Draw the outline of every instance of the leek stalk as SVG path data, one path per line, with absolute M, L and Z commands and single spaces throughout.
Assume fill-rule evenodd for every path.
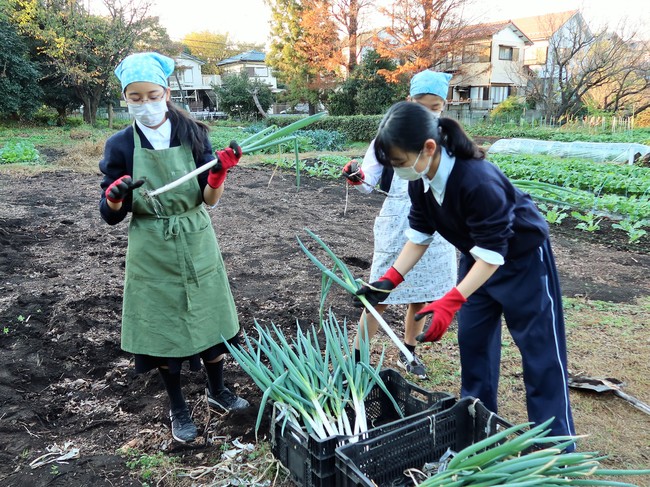
M 265 404 L 269 399 L 281 406 L 286 415 L 284 419 L 322 439 L 339 435 L 352 436 L 367 430 L 364 401 L 372 388 L 376 386 L 381 388 L 392 402 L 397 412 L 401 415 L 401 411 L 378 374 L 383 360 L 383 353 L 375 370 L 368 365 L 370 354 L 367 340 L 361 342 L 362 362 L 356 363 L 349 345 L 345 324 L 341 325 L 330 311 L 329 317 L 321 323 L 325 336 L 325 351 L 321 350 L 316 330 L 313 326 L 306 334 L 298 327 L 295 339 L 288 341 L 278 327 L 272 324 L 270 328 L 254 322 L 258 338 L 245 334 L 245 346 L 235 347 L 225 342 L 229 351 L 242 368 L 264 392 L 256 424 L 256 432 L 260 426 Z M 354 407 L 355 419 L 353 428 L 346 413 L 350 405 Z
M 326 112 L 321 112 L 297 121 L 274 132 L 275 126 L 268 127 L 247 138 L 240 145 L 243 154 L 248 154 L 290 141 L 295 139 L 288 136 L 292 133 L 316 121 L 324 116 Z M 171 182 L 155 190 L 148 191 L 144 191 L 146 197 L 151 198 L 175 188 L 214 166 L 218 163 L 218 159 L 216 158 Z
M 552 418 L 537 426 L 525 431 L 530 423 L 514 426 L 467 447 L 455 455 L 445 466 L 443 470 L 421 483 L 419 487 L 455 487 L 470 486 L 474 487 L 507 486 L 524 487 L 538 485 L 547 486 L 576 485 L 636 487 L 632 484 L 607 480 L 595 480 L 593 476 L 650 475 L 650 470 L 614 470 L 600 469 L 599 461 L 605 458 L 593 452 L 577 452 L 565 453 L 564 449 L 575 442 L 580 437 L 570 436 L 549 436 L 550 430 L 546 428 L 552 423 Z
M 300 246 L 307 256 L 321 271 L 328 278 L 340 286 L 349 293 L 356 296 L 356 292 L 364 283 L 359 279 L 355 279 L 345 264 L 336 255 L 318 236 L 308 229 L 304 229 L 326 252 L 331 257 L 335 264 L 333 270 L 329 269 L 312 254 L 298 237 L 296 237 Z M 413 354 L 408 350 L 380 314 L 367 300 L 363 295 L 357 296 L 360 301 L 379 323 L 391 340 L 404 355 L 409 362 L 414 362 Z M 325 299 L 321 294 L 321 307 Z M 341 272 L 342 278 L 336 274 L 337 270 Z

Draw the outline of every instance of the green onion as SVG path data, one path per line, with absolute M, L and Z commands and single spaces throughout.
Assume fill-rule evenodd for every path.
M 295 339 L 289 340 L 283 335 L 282 330 L 273 324 L 269 328 L 254 321 L 258 339 L 245 334 L 244 345 L 236 347 L 224 342 L 232 355 L 242 368 L 264 392 L 260 406 L 256 426 L 256 433 L 259 428 L 266 403 L 271 399 L 283 412 L 285 422 L 290 422 L 321 439 L 339 435 L 354 436 L 367 430 L 364 401 L 372 388 L 376 386 L 382 388 L 392 402 L 397 412 L 401 415 L 401 410 L 388 391 L 379 374 L 383 359 L 382 355 L 375 369 L 369 366 L 370 354 L 367 339 L 361 341 L 361 362 L 355 363 L 353 351 L 350 347 L 345 323 L 340 324 L 330 311 L 328 318 L 320 322 L 325 338 L 325 350 L 321 349 L 317 331 L 313 325 L 305 334 L 298 326 Z M 347 414 L 351 407 L 354 414 L 354 427 L 350 423 Z
M 257 141 L 256 138 L 260 133 L 268 131 L 268 128 L 253 136 L 246 139 L 246 143 L 242 143 L 241 148 L 244 153 L 250 153 L 261 150 L 261 146 L 268 147 L 268 143 L 275 141 L 276 143 L 270 145 L 276 145 L 283 142 L 281 139 L 298 130 L 318 120 L 324 116 L 326 112 L 320 112 L 295 122 L 272 133 L 265 135 Z
M 607 480 L 595 480 L 593 476 L 650 475 L 650 470 L 612 470 L 600 469 L 600 460 L 607 458 L 592 452 L 578 452 L 564 453 L 564 449 L 575 442 L 580 437 L 570 436 L 549 436 L 551 419 L 527 431 L 528 423 L 514 426 L 467 447 L 459 452 L 446 464 L 445 469 L 421 483 L 419 487 L 460 487 L 464 486 L 481 487 L 499 486 L 524 487 L 540 485 L 547 486 L 601 485 L 606 486 L 636 487 L 632 484 Z M 531 447 L 539 447 L 548 444 L 552 446 L 531 452 Z
M 320 246 L 330 257 L 334 262 L 334 266 L 332 270 L 328 268 L 313 255 L 302 242 L 299 237 L 296 237 L 300 246 L 307 256 L 321 271 L 328 279 L 337 284 L 349 293 L 354 295 L 364 282 L 355 278 L 342 260 L 338 258 L 334 252 L 315 234 L 310 229 L 304 229 Z M 410 363 L 414 360 L 413 354 L 408 350 L 380 314 L 367 300 L 362 294 L 358 298 L 378 322 L 389 337 L 398 348 L 405 356 Z M 324 301 L 323 290 L 321 293 L 321 314 Z M 332 284 L 324 278 L 323 283 Z
M 295 122 L 274 132 L 269 133 L 277 127 L 275 126 L 268 127 L 244 140 L 240 146 L 243 154 L 248 154 L 292 140 L 294 140 L 294 137 L 287 137 L 292 133 L 316 121 L 324 116 L 326 112 L 321 112 Z M 195 177 L 199 174 L 209 169 L 218 163 L 218 158 L 215 159 L 201 166 L 173 181 L 155 190 L 143 192 L 146 198 L 151 198 L 161 194 L 174 188 Z
M 585 191 L 564 187 L 553 184 L 540 181 L 518 180 L 511 180 L 512 184 L 518 188 L 530 194 L 532 198 L 536 200 L 563 206 L 571 207 L 581 209 L 583 205 L 575 202 L 583 198 L 586 193 Z

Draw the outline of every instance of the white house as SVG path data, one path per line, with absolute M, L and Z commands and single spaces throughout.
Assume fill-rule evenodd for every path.
M 576 45 L 576 38 L 588 38 L 592 35 L 584 19 L 578 10 L 560 12 L 530 17 L 520 18 L 511 20 L 533 41 L 532 45 L 526 47 L 524 54 L 524 63 L 537 77 L 546 78 L 553 72 L 553 55 L 551 47 L 564 48 L 570 48 Z
M 201 71 L 201 66 L 206 63 L 188 54 L 183 53 L 175 58 L 176 70 L 169 79 L 169 83 L 172 90 L 172 100 L 181 106 L 187 105 L 192 112 L 208 110 L 218 110 L 218 101 L 213 89 L 213 85 L 221 85 L 221 77 L 218 75 L 204 75 Z
M 463 35 L 465 42 L 461 53 L 450 54 L 446 60 L 437 64 L 434 69 L 450 72 L 454 75 L 450 83 L 450 87 L 449 104 L 470 104 L 472 108 L 481 108 L 490 109 L 510 96 L 523 92 L 527 82 L 523 61 L 523 50 L 534 43 L 511 20 L 493 23 L 472 25 L 467 27 Z
M 273 76 L 271 68 L 265 64 L 265 53 L 259 51 L 251 50 L 221 61 L 217 65 L 222 71 L 224 75 L 228 73 L 237 73 L 246 72 L 249 78 L 253 80 L 258 80 L 270 87 L 273 92 L 277 91 L 277 79 Z

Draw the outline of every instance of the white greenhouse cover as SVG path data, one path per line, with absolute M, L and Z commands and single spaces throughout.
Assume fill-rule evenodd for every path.
M 550 155 L 562 158 L 582 158 L 600 162 L 618 162 L 632 164 L 636 157 L 641 157 L 650 152 L 650 146 L 636 143 L 606 143 L 577 141 L 573 142 L 546 141 L 533 139 L 516 138 L 512 139 L 499 139 L 490 146 L 488 152 L 492 154 L 533 154 Z

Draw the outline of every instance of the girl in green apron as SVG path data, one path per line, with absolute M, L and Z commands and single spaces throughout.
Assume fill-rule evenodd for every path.
M 181 388 L 181 364 L 187 360 L 191 370 L 200 370 L 202 361 L 207 374 L 207 397 L 210 405 L 226 410 L 246 408 L 250 404 L 225 387 L 223 376 L 224 354 L 227 350 L 224 342 L 237 343 L 239 323 L 225 268 L 211 221 L 203 203 L 214 207 L 223 192 L 227 170 L 237 164 L 242 150 L 233 142 L 229 148 L 215 152 L 220 163 L 197 177 L 153 198 L 147 198 L 139 187 L 148 190 L 157 189 L 215 158 L 207 135 L 208 127 L 191 119 L 172 104 L 167 79 L 174 71 L 174 61 L 156 52 L 131 54 L 120 63 L 115 72 L 121 83 L 125 101 L 136 122 L 108 139 L 100 168 L 104 176 L 101 186 L 100 212 L 104 220 L 111 225 L 122 221 L 130 211 L 132 215 L 129 225 L 122 318 L 122 349 L 135 355 L 135 367 L 138 374 L 157 367 L 168 394 L 173 438 L 182 442 L 195 440 L 197 433 Z

